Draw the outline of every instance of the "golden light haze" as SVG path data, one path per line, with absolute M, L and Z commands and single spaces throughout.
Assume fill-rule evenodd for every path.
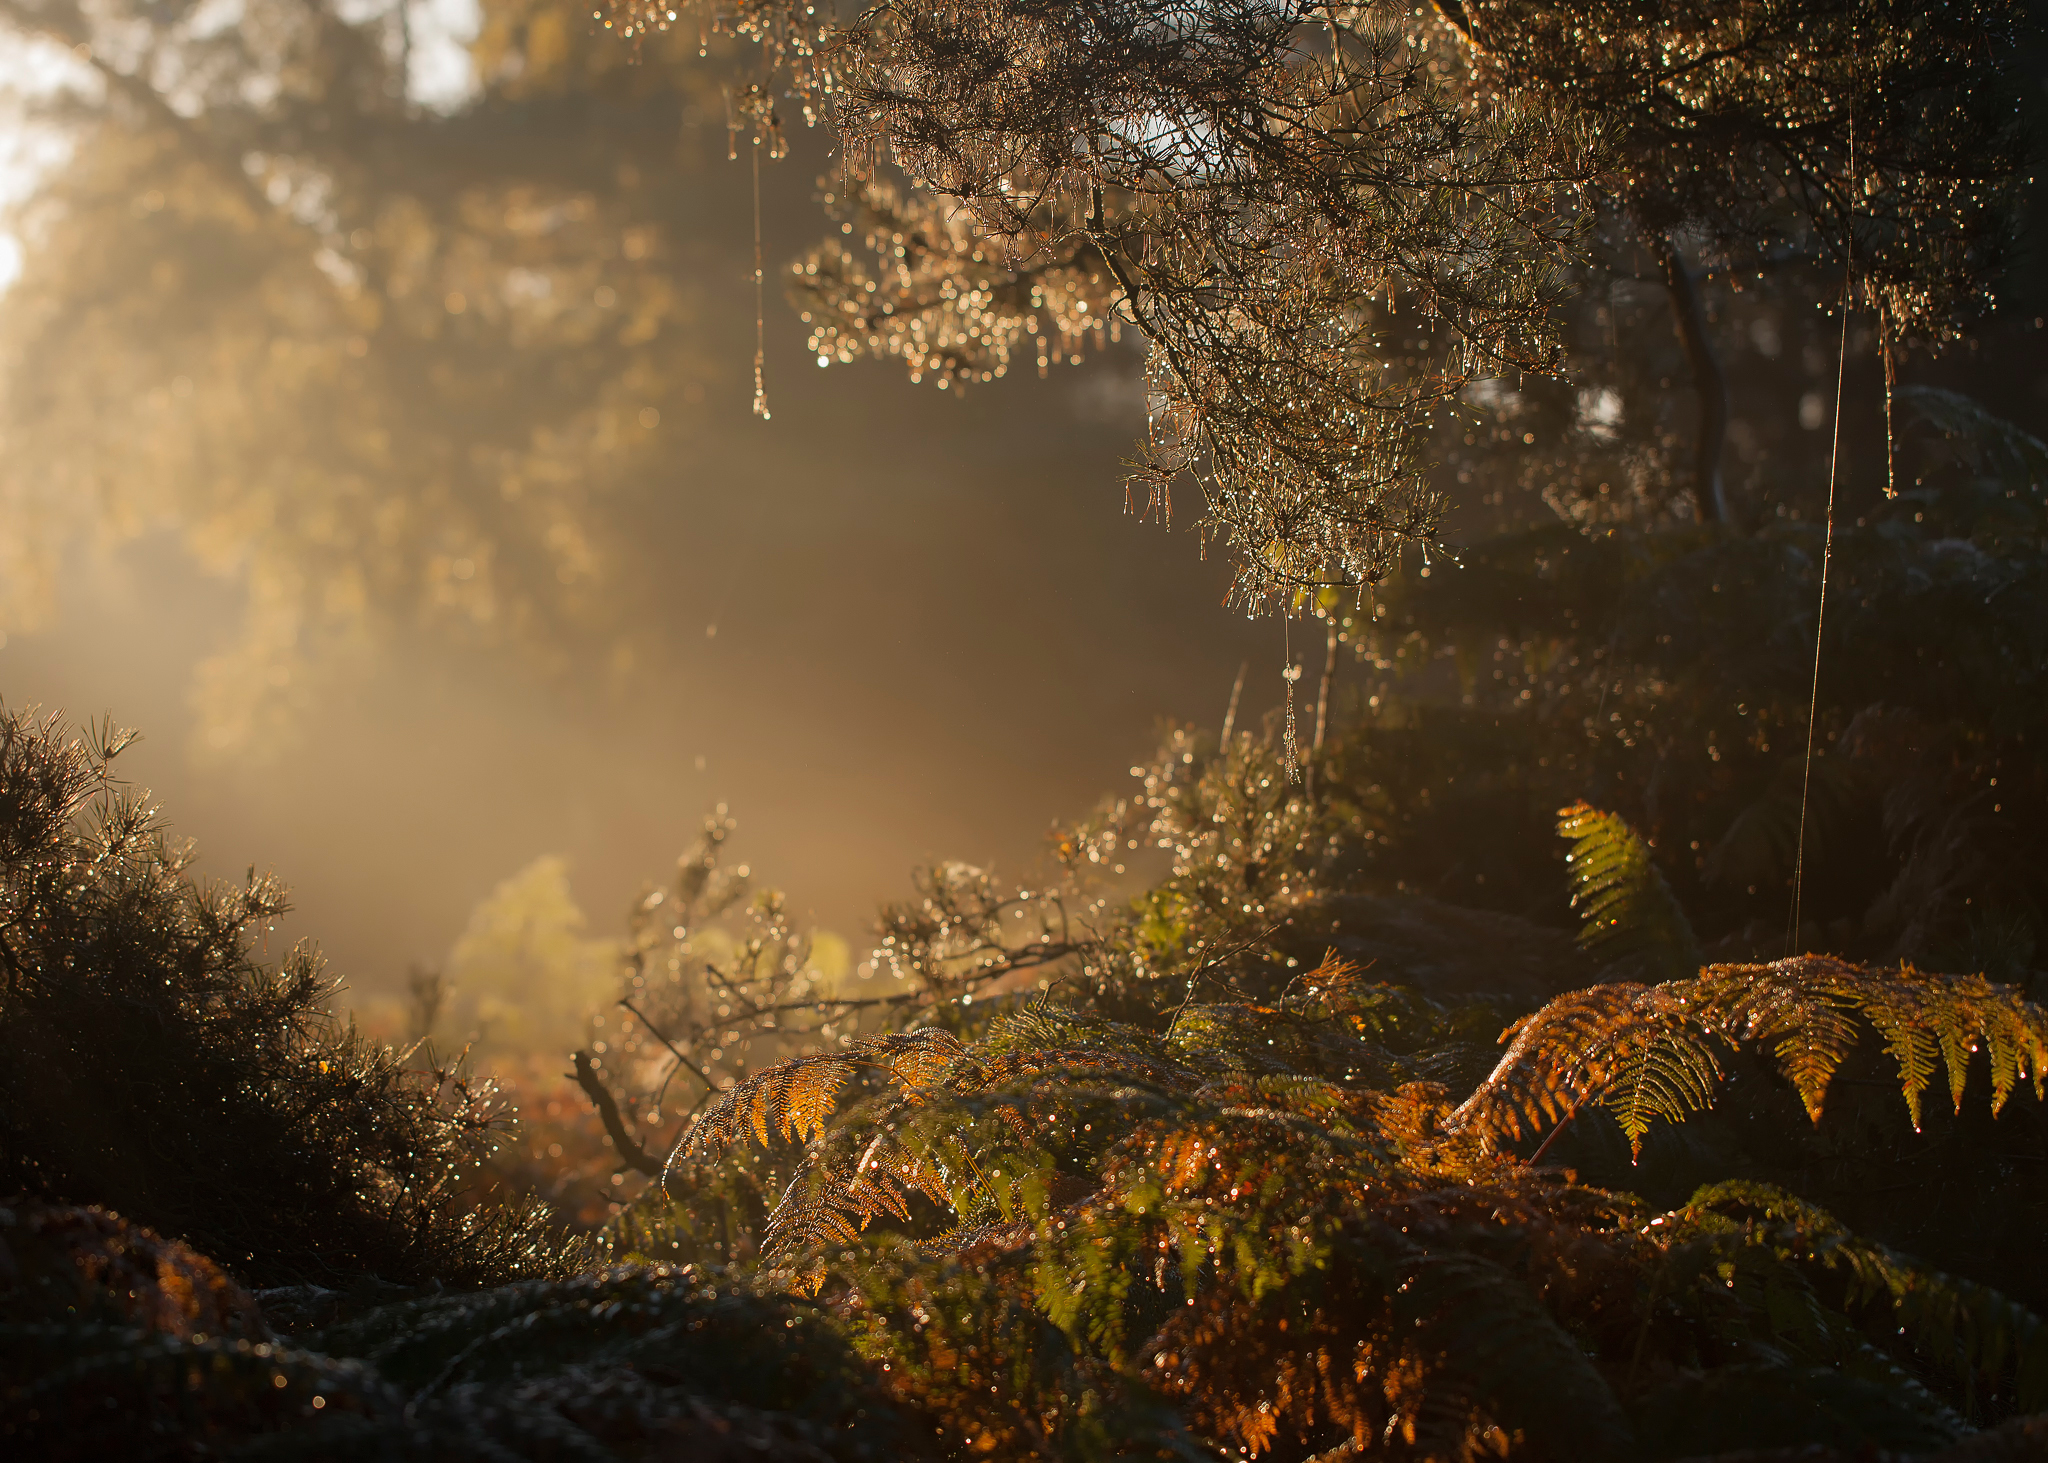
M 952 856 L 1025 873 L 1050 820 L 1083 810 L 1147 748 L 1158 715 L 1217 718 L 1242 660 L 1256 662 L 1248 710 L 1278 700 L 1281 632 L 1229 614 L 1192 538 L 1124 518 L 1118 464 L 1141 424 L 1134 352 L 941 397 L 882 363 L 818 371 L 778 277 L 818 236 L 815 187 L 831 160 L 799 129 L 795 157 L 762 169 L 770 423 L 752 417 L 752 201 L 748 169 L 726 163 L 722 99 L 683 68 L 632 65 L 571 8 L 495 2 L 484 7 L 474 95 L 444 112 L 405 93 L 393 36 L 310 10 L 247 0 L 238 21 L 139 18 L 133 36 L 176 105 L 146 106 L 97 60 L 63 60 L 78 88 L 53 100 L 16 79 L 15 116 L 69 152 L 7 216 L 23 252 L 0 321 L 0 696 L 142 727 L 126 775 L 154 790 L 215 875 L 272 867 L 293 886 L 296 912 L 271 939 L 316 936 L 366 1014 L 402 1007 L 409 968 L 444 968 L 464 1032 L 567 1028 L 642 881 L 662 878 L 709 806 L 729 802 L 741 825 L 734 846 L 799 915 L 860 947 L 874 902 L 905 892 L 913 864 Z M 529 905 L 531 949 L 500 928 L 489 961 L 473 920 L 509 901 Z

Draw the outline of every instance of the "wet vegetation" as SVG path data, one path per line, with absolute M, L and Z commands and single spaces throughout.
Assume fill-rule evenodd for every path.
M 837 15 L 769 2 L 702 16 L 749 69 L 727 98 L 734 146 L 780 156 L 789 105 L 844 149 L 825 204 L 843 228 L 788 275 L 821 365 L 879 354 L 953 392 L 1142 340 L 1149 421 L 1131 502 L 1166 515 L 1176 489 L 1236 568 L 1235 604 L 1291 620 L 1284 705 L 1161 730 L 1158 746 L 1021 881 L 957 861 L 919 870 L 854 951 L 731 858 L 724 807 L 607 940 L 586 939 L 551 860 L 500 887 L 455 951 L 470 970 L 531 959 L 557 987 L 510 1015 L 422 969 L 395 1046 L 345 1020 L 314 949 L 268 950 L 286 895 L 270 878 L 209 886 L 120 770 L 126 733 L 0 708 L 0 1443 L 31 1458 L 1680 1460 L 2048 1457 L 2048 843 L 2048 481 L 2034 183 L 2040 38 L 2016 8 L 1985 4 L 1192 8 L 977 0 Z M 265 31 L 143 15 L 123 52 L 94 10 L 0 2 L 10 22 L 80 48 L 142 121 L 91 156 L 54 238 L 98 237 L 90 190 L 176 164 L 116 253 L 172 226 L 233 234 L 275 274 L 168 283 L 108 256 L 25 278 L 6 369 L 67 334 L 61 302 L 142 287 L 241 303 L 189 324 L 225 344 L 185 393 L 298 390 L 341 402 L 301 491 L 247 512 L 256 442 L 224 415 L 139 417 L 134 438 L 50 425 L 24 452 L 167 455 L 166 494 L 217 490 L 227 558 L 278 576 L 271 609 L 353 640 L 418 609 L 563 652 L 600 578 L 569 468 L 633 393 L 693 379 L 668 327 L 660 236 L 503 178 L 470 178 L 472 128 L 602 95 L 646 100 L 698 63 L 697 12 L 486 7 L 482 98 L 427 122 L 373 25 L 325 13 Z M 349 168 L 339 117 L 431 137 L 404 189 Z M 532 391 L 519 442 L 462 440 L 458 397 Z M 635 321 L 615 340 L 531 281 L 573 275 Z M 14 564 L 57 498 L 26 480 L 6 490 Z M 120 384 L 46 369 L 45 422 Z M 200 105 L 171 107 L 136 54 L 184 57 Z M 266 94 L 222 80 L 283 57 L 329 59 Z M 276 708 L 261 689 L 220 713 L 244 734 Z M 424 389 L 376 371 L 431 356 Z

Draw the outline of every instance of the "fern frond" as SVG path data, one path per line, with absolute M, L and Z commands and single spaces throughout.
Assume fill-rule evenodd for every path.
M 763 1253 L 770 1255 L 853 1241 L 861 1232 L 861 1227 L 846 1210 L 823 1198 L 808 1195 L 803 1201 L 779 1207 L 766 1226 Z
M 1573 842 L 1567 859 L 1572 887 L 1572 903 L 1585 921 L 1577 937 L 1580 948 L 1610 964 L 1629 962 L 1654 978 L 1675 978 L 1694 973 L 1700 964 L 1695 936 L 1673 893 L 1652 860 L 1648 845 L 1621 816 L 1600 812 L 1582 801 L 1559 810 L 1558 833 Z
M 1021 1150 L 1042 1150 L 1045 1122 L 1033 1112 L 1038 1092 L 1057 1090 L 1069 1102 L 1077 1095 L 1066 1083 L 1080 1074 L 1106 1073 L 1164 1092 L 1193 1092 L 1203 1080 L 1202 1074 L 1165 1054 L 1140 1049 L 1161 1046 L 1157 1037 L 1100 1023 L 1094 1035 L 1126 1037 L 1122 1048 L 1017 1049 L 990 1056 L 925 1036 L 876 1038 L 846 1055 L 857 1062 L 874 1053 L 895 1061 L 891 1075 L 912 1078 L 896 1095 L 851 1107 L 836 1124 L 828 1124 L 829 1102 L 807 1133 L 809 1151 L 763 1230 L 763 1254 L 786 1255 L 811 1246 L 844 1243 L 884 1216 L 906 1224 L 912 1219 L 911 1198 L 917 1194 L 975 1224 L 990 1210 L 1014 1220 L 1020 1201 L 1017 1172 L 1035 1173 L 1035 1164 L 1015 1157 Z M 716 1135 L 778 1111 L 773 1069 L 732 1102 L 732 1113 L 718 1113 Z M 995 1180 L 988 1171 L 1002 1151 L 1010 1154 Z M 1041 1203 L 1046 1191 L 1042 1174 L 1033 1192 Z M 1128 1088 L 1117 1090 L 1113 1101 L 1128 1101 Z M 975 1130 L 984 1117 L 994 1130 Z M 805 1058 L 780 1066 L 798 1068 Z
M 1827 1081 L 1856 1039 L 1855 1015 L 1869 1020 L 1897 1065 L 1903 1094 L 1916 1129 L 1921 1121 L 1921 1099 L 1939 1067 L 1944 1068 L 1953 1106 L 1959 1109 L 1971 1061 L 1981 1049 L 1987 1056 L 1992 1082 L 1991 1112 L 1998 1114 L 2019 1082 L 2031 1081 L 2038 1099 L 2048 1087 L 2048 1013 L 2013 989 L 1976 975 L 1933 975 L 1906 965 L 1888 971 L 1818 956 L 1805 956 L 1766 965 L 1725 965 L 1703 970 L 1699 984 L 1703 1002 L 1736 1039 L 1769 1042 L 1783 1072 L 1796 1084 L 1811 1116 L 1819 1117 Z
M 976 1073 L 975 1091 L 1021 1076 L 1061 1072 L 1097 1071 L 1122 1073 L 1156 1086 L 1190 1090 L 1200 1082 L 1200 1075 L 1183 1062 L 1174 1060 L 1170 1054 L 1088 1047 L 1076 1047 L 1034 1052 L 1012 1052 L 982 1065 Z
M 1860 1036 L 1855 1016 L 1856 1001 L 1837 977 L 1838 962 L 1806 957 L 1766 967 L 1717 966 L 1702 974 L 1718 977 L 1721 1006 L 1717 1017 L 1741 1038 L 1768 1045 L 1783 1075 L 1792 1083 L 1810 1119 L 1820 1120 L 1829 1082 Z M 1768 970 L 1768 978 L 1748 979 L 1741 972 Z
M 852 1059 L 886 1069 L 901 1087 L 912 1092 L 934 1086 L 951 1065 L 962 1056 L 964 1050 L 957 1038 L 943 1028 L 926 1027 L 906 1033 L 888 1033 L 868 1038 L 856 1045 L 848 1054 Z
M 1711 1105 L 1720 1074 L 1717 1053 L 1749 1042 L 1765 1045 L 1815 1121 L 1821 1116 L 1829 1082 L 1856 1040 L 1858 1015 L 1871 1023 L 1897 1065 L 1902 1094 L 1917 1129 L 1923 1093 L 1941 1066 L 1958 1108 L 1975 1052 L 1986 1051 L 1992 1074 L 1994 1115 L 2021 1081 L 2031 1080 L 2039 1097 L 2048 1081 L 2048 1012 L 1982 976 L 1931 976 L 1911 969 L 1877 970 L 1817 955 L 1764 964 L 1711 966 L 1689 981 L 1599 986 L 1561 996 L 1503 1033 L 1509 1049 L 1478 1089 L 1445 1120 L 1445 1129 L 1498 1145 L 1566 1119 L 1591 1103 L 1614 1111 L 1635 1150 L 1655 1120 L 1678 1121 Z
M 1583 1349 L 1516 1275 L 1484 1257 L 1454 1252 L 1425 1255 L 1397 1284 L 1392 1310 L 1396 1331 L 1413 1331 L 1424 1346 L 1440 1353 L 1449 1362 L 1436 1387 L 1454 1381 L 1462 1393 L 1480 1403 L 1487 1418 L 1530 1439 L 1545 1451 L 1587 1460 L 1635 1457 L 1633 1430 L 1609 1384 Z
M 1475 1131 L 1494 1140 L 1514 1140 L 1564 1121 L 1608 1093 L 1631 1064 L 1640 1072 L 1652 1068 L 1648 1049 L 1660 1035 L 1683 1026 L 1690 1012 L 1663 988 L 1630 983 L 1598 986 L 1561 996 L 1502 1033 L 1509 1049 L 1479 1088 L 1444 1120 L 1448 1132 Z M 1660 1116 L 1680 1115 L 1653 1107 L 1663 1088 L 1647 1081 L 1636 1084 L 1634 1118 L 1653 1110 Z
M 1768 1263 L 1789 1260 L 1838 1273 L 1847 1280 L 1850 1305 L 1884 1305 L 1918 1352 L 1971 1390 L 1976 1385 L 2007 1391 L 2016 1407 L 2030 1412 L 2048 1404 L 2048 1324 L 2029 1309 L 1990 1287 L 1929 1268 L 1846 1229 L 1825 1210 L 1766 1184 L 1737 1181 L 1712 1185 L 1697 1192 L 1686 1206 L 1652 1223 L 1668 1246 L 1697 1244 L 1726 1255 L 1747 1255 Z
M 1898 398 L 1952 444 L 1970 467 L 1995 478 L 2029 486 L 2048 484 L 2048 445 L 2013 423 L 1995 415 L 1973 399 L 1961 393 L 1923 385 L 1911 385 L 1899 389 Z
M 1614 1115 L 1630 1142 L 1632 1154 L 1640 1154 L 1642 1139 L 1658 1118 L 1668 1115 L 1680 1122 L 1686 1114 L 1710 1108 L 1721 1073 L 1713 1045 L 1680 1027 L 1665 1026 L 1654 1030 L 1647 1039 L 1618 1042 L 1611 1058 L 1612 1078 L 1604 1104 Z
M 801 1143 L 818 1133 L 837 1104 L 839 1094 L 861 1066 L 881 1069 L 909 1092 L 929 1087 L 961 1056 L 962 1048 L 956 1037 L 940 1028 L 925 1028 L 907 1033 L 888 1033 L 867 1038 L 842 1051 L 800 1056 L 782 1061 L 731 1086 L 697 1121 L 677 1146 L 676 1153 L 719 1150 L 751 1134 L 765 1147 L 782 1133 Z

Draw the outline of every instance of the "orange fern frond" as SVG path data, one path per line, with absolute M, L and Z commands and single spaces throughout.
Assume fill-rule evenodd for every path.
M 1945 1068 L 1952 1100 L 1959 1108 L 1971 1060 L 1982 1049 L 1990 1064 L 1995 1114 L 2022 1080 L 2031 1080 L 2039 1097 L 2048 1083 L 2048 1012 L 1982 976 L 1934 976 L 1909 967 L 1881 971 L 1819 955 L 1770 963 L 1707 967 L 1695 978 L 1654 985 L 1620 984 L 1594 987 L 1559 997 L 1503 1034 L 1510 1047 L 1488 1079 L 1444 1122 L 1447 1131 L 1473 1134 L 1492 1144 L 1512 1141 L 1597 1103 L 1612 1109 L 1635 1149 L 1656 1119 L 1678 1121 L 1711 1105 L 1720 1074 L 1718 1052 L 1747 1042 L 1765 1045 L 1815 1121 L 1821 1116 L 1829 1083 L 1858 1037 L 1858 1015 L 1874 1028 L 1898 1068 L 1901 1092 L 1917 1129 L 1923 1096 L 1938 1067 Z
M 698 1119 L 678 1146 L 677 1152 L 721 1149 L 751 1134 L 765 1146 L 781 1133 L 802 1142 L 821 1131 L 843 1088 L 861 1066 L 883 1069 L 909 1093 L 931 1086 L 963 1053 L 959 1041 L 943 1029 L 927 1028 L 907 1033 L 889 1033 L 867 1038 L 841 1052 L 814 1054 L 788 1059 L 734 1084 Z
M 931 1087 L 963 1055 L 963 1047 L 955 1036 L 941 1028 L 928 1027 L 905 1033 L 889 1033 L 869 1038 L 855 1046 L 849 1054 L 854 1060 L 886 1068 L 900 1085 L 908 1091 Z
M 851 1242 L 859 1236 L 862 1228 L 847 1212 L 833 1204 L 816 1197 L 794 1204 L 786 1203 L 779 1207 L 766 1226 L 764 1252 L 773 1253 Z
M 1657 1116 L 1675 1121 L 1708 1105 L 1720 1074 L 1710 1038 L 1719 1032 L 1700 1029 L 1689 992 L 1674 989 L 1681 982 L 1658 987 L 1624 983 L 1568 993 L 1510 1029 L 1510 1049 L 1479 1089 L 1446 1120 L 1448 1131 L 1514 1138 L 1566 1120 L 1592 1101 L 1609 1104 L 1635 1149 Z
M 825 1116 L 836 1103 L 839 1092 L 855 1073 L 854 1061 L 839 1054 L 817 1054 L 785 1060 L 732 1086 L 697 1121 L 676 1151 L 717 1151 L 750 1135 L 765 1146 L 782 1132 L 801 1142 L 821 1128 Z
M 1827 1082 L 1857 1037 L 1854 1016 L 1861 1015 L 1876 1031 L 1899 1068 L 1901 1089 L 1916 1128 L 1921 1120 L 1921 1099 L 1939 1066 L 1945 1070 L 1953 1107 L 1959 1108 L 1974 1053 L 1987 1053 L 1993 1085 L 1992 1110 L 1996 1115 L 2021 1080 L 2031 1080 L 2039 1097 L 2048 1078 L 2048 1014 L 2014 990 L 1976 975 L 1932 975 L 1904 965 L 1895 970 L 1874 969 L 1824 957 L 1806 956 L 1771 964 L 1712 966 L 1700 976 L 1718 1018 L 1741 1039 L 1767 1042 L 1813 1117 L 1819 1117 Z

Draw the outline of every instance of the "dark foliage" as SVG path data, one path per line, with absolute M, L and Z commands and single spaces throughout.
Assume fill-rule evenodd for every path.
M 1445 898 L 1524 912 L 1556 908 L 1557 857 L 1541 833 L 1557 807 L 1583 798 L 1639 828 L 1712 956 L 1780 955 L 1792 946 L 1990 971 L 1999 980 L 2028 981 L 2048 899 L 2048 851 L 2025 811 L 2048 800 L 2038 729 L 2048 718 L 2047 448 L 1956 394 L 1924 390 L 1906 395 L 1900 494 L 1835 527 L 1809 789 L 1802 786 L 1824 528 L 1781 518 L 1745 533 L 1652 520 L 1515 529 L 1474 543 L 1453 571 L 1397 576 L 1368 611 L 1336 610 L 1368 663 L 1363 724 L 1333 756 L 1332 797 L 1355 802 L 1374 831 L 1368 868 Z M 1803 790 L 1808 814 L 1802 929 L 1787 929 Z
M 168 846 L 146 801 L 118 789 L 111 764 L 129 738 L 108 729 L 73 738 L 57 720 L 0 709 L 0 1047 L 0 1181 L 8 1188 L 109 1207 L 190 1244 L 257 1284 L 324 1282 L 370 1274 L 395 1282 L 492 1283 L 559 1263 L 537 1241 L 538 1213 L 479 1210 L 464 1181 L 493 1139 L 496 1116 L 489 1090 L 446 1071 L 423 1072 L 336 1022 L 325 1007 L 332 990 L 308 947 L 267 965 L 251 949 L 285 906 L 282 887 L 252 873 L 245 886 L 200 888 L 185 873 L 186 855 Z
M 68 1322 L 132 1327 L 146 1333 L 190 1339 L 208 1336 L 268 1340 L 270 1334 L 254 1298 L 193 1249 L 100 1209 L 60 1206 L 30 1197 L 0 1209 L 0 1318 L 10 1328 Z
M 1690 232 L 1719 267 L 1747 271 L 1794 256 L 1837 264 L 1853 254 L 1863 297 L 1901 329 L 1945 336 L 1981 310 L 1981 283 L 1998 275 L 2013 224 L 2011 203 L 2026 161 L 2017 120 L 2018 77 L 2003 70 L 2024 20 L 2018 7 L 1991 0 L 1925 5 L 1869 0 L 1747 0 L 1742 3 L 1659 6 L 1609 2 L 1561 7 L 1510 0 L 1452 0 L 1441 8 L 1474 51 L 1477 70 L 1504 89 L 1566 100 L 1601 118 L 1617 137 L 1617 163 L 1600 188 L 1649 240 Z
M 567 1281 L 535 1281 L 469 1296 L 442 1296 L 380 1306 L 318 1333 L 273 1338 L 249 1298 L 199 1255 L 101 1212 L 30 1207 L 4 1224 L 16 1268 L 0 1292 L 0 1355 L 6 1356 L 0 1435 L 12 1457 L 71 1460 L 240 1458 L 481 1460 L 698 1459 L 884 1460 L 924 1456 L 920 1430 L 881 1394 L 831 1321 L 812 1306 L 727 1286 L 721 1274 L 659 1268 L 610 1270 Z

